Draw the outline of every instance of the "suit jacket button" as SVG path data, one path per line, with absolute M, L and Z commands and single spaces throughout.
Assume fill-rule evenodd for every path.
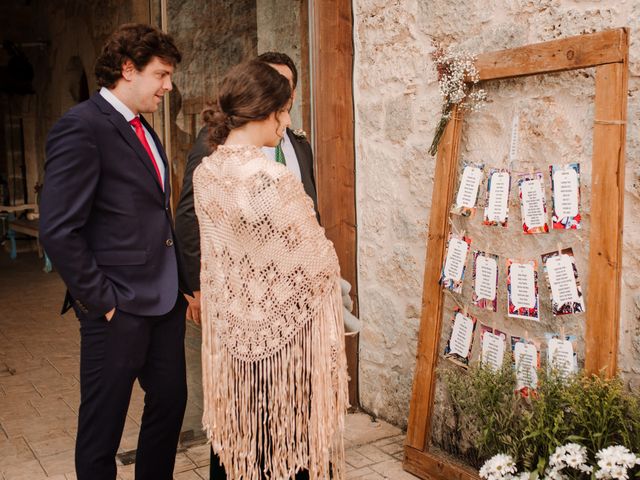
M 172 239 L 167 239 L 165 243 L 167 247 L 169 247 L 173 246 L 174 243 Z

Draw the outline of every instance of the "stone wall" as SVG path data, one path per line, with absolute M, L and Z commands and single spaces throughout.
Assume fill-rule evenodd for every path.
M 183 54 L 183 60 L 174 77 L 174 81 L 181 93 L 183 113 L 187 115 L 199 114 L 207 102 L 215 98 L 217 86 L 228 69 L 239 62 L 255 57 L 257 50 L 256 0 L 218 0 L 207 2 L 188 0 L 169 0 L 168 5 L 169 32 L 173 35 Z
M 640 172 L 638 128 L 640 124 L 640 45 L 635 39 L 640 33 L 640 3 L 631 1 L 525 0 L 473 0 L 466 2 L 403 0 L 354 0 L 356 147 L 360 311 L 363 328 L 361 335 L 361 402 L 366 409 L 401 426 L 406 426 L 415 363 L 426 241 L 436 159 L 427 155 L 441 103 L 431 54 L 435 45 L 464 47 L 475 54 L 623 26 L 631 27 L 631 39 L 625 208 L 621 336 L 619 365 L 624 378 L 634 387 L 640 386 Z M 491 102 L 483 112 L 468 117 L 463 136 L 463 156 L 473 161 L 484 160 L 488 167 L 501 163 L 506 155 L 511 118 L 517 111 L 521 117 L 519 170 L 575 160 L 584 168 L 582 195 L 586 229 L 572 236 L 568 245 L 579 251 L 578 268 L 588 296 L 587 254 L 589 229 L 591 133 L 593 117 L 593 71 L 578 72 L 503 82 L 490 88 Z M 476 229 L 474 243 L 493 243 L 501 254 L 513 250 L 504 236 L 489 238 L 495 231 Z M 558 236 L 535 240 L 528 246 L 538 254 L 554 249 Z M 518 235 L 519 207 L 511 203 L 509 235 Z M 582 336 L 584 316 L 577 316 L 567 326 Z M 548 303 L 545 283 L 540 283 L 541 303 Z M 528 326 L 517 322 L 514 334 Z
M 183 60 L 174 77 L 175 88 L 171 95 L 171 109 L 172 135 L 171 150 L 174 175 L 174 196 L 177 201 L 187 154 L 203 122 L 200 114 L 207 103 L 215 98 L 217 86 L 229 69 L 240 62 L 254 58 L 260 53 L 270 50 L 276 50 L 288 53 L 300 68 L 301 56 L 300 23 L 300 0 L 217 0 L 204 3 L 196 0 L 168 0 L 168 29 L 182 50 Z M 292 115 L 294 127 L 301 126 L 301 103 L 299 99 L 294 105 Z M 299 85 L 307 80 L 300 78 Z
M 184 57 L 174 76 L 175 90 L 170 94 L 172 131 L 171 151 L 176 183 L 181 184 L 185 156 L 202 124 L 200 114 L 206 102 L 214 98 L 217 84 L 232 65 L 254 57 L 260 52 L 272 49 L 286 51 L 301 68 L 301 1 L 239 0 L 218 0 L 207 2 L 188 0 L 168 0 L 168 27 Z M 35 147 L 40 180 L 43 173 L 45 140 L 49 129 L 64 112 L 78 102 L 78 90 L 82 74 L 86 75 L 90 94 L 97 89 L 93 74 L 95 60 L 105 39 L 120 24 L 130 22 L 159 23 L 160 2 L 132 0 L 46 2 L 42 0 L 3 6 L 0 13 L 13 20 L 5 30 L 5 37 L 18 43 L 40 41 L 42 45 L 24 49 L 35 69 L 34 87 L 36 94 L 27 98 L 11 100 L 13 111 L 35 120 Z M 301 108 L 298 100 L 293 109 L 293 126 L 301 126 Z M 160 114 L 156 116 L 156 131 L 163 136 Z M 299 85 L 306 81 L 301 71 Z
M 42 182 L 45 144 L 48 132 L 55 121 L 67 110 L 81 100 L 78 96 L 83 73 L 86 77 L 90 95 L 97 89 L 93 74 L 95 60 L 105 39 L 120 24 L 134 21 L 149 22 L 149 7 L 136 0 L 96 2 L 87 2 L 79 0 L 68 0 L 64 2 L 49 2 L 42 0 L 6 5 L 3 11 L 11 21 L 5 31 L 5 38 L 15 42 L 33 44 L 23 48 L 35 71 L 33 85 L 35 94 L 8 98 L 13 113 L 21 116 L 29 127 L 29 132 L 25 133 L 26 148 L 30 155 L 35 155 L 35 159 L 27 158 L 27 169 L 35 165 L 38 171 L 27 173 Z
M 269 51 L 276 51 L 285 53 L 293 59 L 298 71 L 297 98 L 291 110 L 292 128 L 302 128 L 302 100 L 301 95 L 308 80 L 304 74 L 302 66 L 301 9 L 302 0 L 257 0 L 257 50 L 259 54 Z

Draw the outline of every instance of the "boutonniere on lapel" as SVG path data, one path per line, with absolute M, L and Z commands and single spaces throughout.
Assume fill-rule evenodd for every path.
M 307 138 L 307 133 L 302 129 L 295 129 L 291 131 L 294 135 L 300 139 L 306 140 Z

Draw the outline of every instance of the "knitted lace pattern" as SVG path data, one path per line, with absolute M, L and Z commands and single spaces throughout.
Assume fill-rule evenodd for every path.
M 335 250 L 316 219 L 313 204 L 300 183 L 286 167 L 270 160 L 256 147 L 222 145 L 197 168 L 193 180 L 196 212 L 200 223 L 201 241 L 202 354 L 204 401 L 203 423 L 215 453 L 219 455 L 229 478 L 248 480 L 293 478 L 297 470 L 308 468 L 311 479 L 328 479 L 330 467 L 334 480 L 344 476 L 344 415 L 348 406 L 347 379 L 339 266 Z

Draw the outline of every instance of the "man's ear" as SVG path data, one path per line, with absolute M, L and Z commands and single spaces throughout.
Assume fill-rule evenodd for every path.
M 129 81 L 132 79 L 133 75 L 136 70 L 135 66 L 131 60 L 126 60 L 122 65 L 122 76 L 125 80 Z

